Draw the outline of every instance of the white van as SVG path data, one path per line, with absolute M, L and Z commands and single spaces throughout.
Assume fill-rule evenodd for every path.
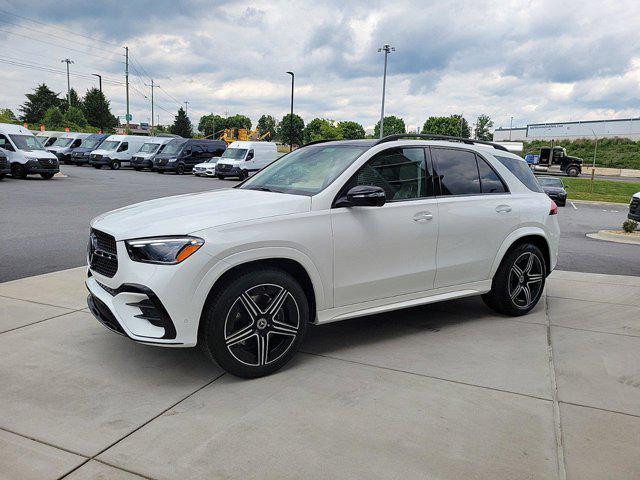
M 66 132 L 56 131 L 41 131 L 41 132 L 34 134 L 45 148 L 51 145 L 56 141 L 58 137 L 64 134 Z
M 70 133 L 65 133 L 58 137 L 50 146 L 46 147 L 48 151 L 56 155 L 60 163 L 70 163 L 72 150 L 80 146 L 82 141 L 83 140 L 92 134 L 88 133 L 68 132 Z
M 153 160 L 157 154 L 161 153 L 166 145 L 176 137 L 148 137 L 140 149 L 131 159 L 131 165 L 137 172 L 145 168 L 152 169 Z
M 21 126 L 12 124 L 0 124 L 0 155 L 6 156 L 11 166 L 11 173 L 13 178 L 24 178 L 29 174 L 39 174 L 45 179 L 51 179 L 59 170 L 59 163 L 55 155 L 47 151 L 31 131 Z
M 91 152 L 90 159 L 90 165 L 99 170 L 103 166 L 108 166 L 114 170 L 118 169 L 123 165 L 130 164 L 133 155 L 137 153 L 145 142 L 147 142 L 149 137 L 129 135 L 111 135 L 101 144 L 99 149 Z
M 215 175 L 221 179 L 227 177 L 238 177 L 242 179 L 248 177 L 250 173 L 258 171 L 273 162 L 280 156 L 277 151 L 276 143 L 272 142 L 238 141 L 230 144 L 216 164 Z

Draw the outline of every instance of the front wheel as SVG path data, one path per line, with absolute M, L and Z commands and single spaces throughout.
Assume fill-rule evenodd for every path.
M 534 308 L 541 296 L 544 288 L 546 276 L 546 267 L 544 258 L 539 248 L 531 243 L 523 243 L 507 253 L 499 267 L 493 279 L 491 291 L 481 297 L 486 305 L 499 313 L 512 316 L 524 315 Z
M 13 163 L 11 167 L 11 173 L 13 178 L 20 179 L 25 179 L 27 175 L 25 167 L 21 164 L 17 163 Z
M 41 173 L 40 175 L 43 179 L 48 180 L 52 179 L 53 178 L 55 174 L 53 173 Z
M 176 168 L 176 174 L 179 175 L 183 175 L 185 172 L 185 165 L 183 164 L 178 164 Z
M 569 167 L 568 169 L 567 167 L 566 174 L 570 177 L 576 177 L 578 176 L 580 172 L 578 168 L 576 167 Z
M 95 169 L 101 169 L 102 167 L 102 165 L 93 165 Z
M 207 303 L 201 328 L 199 342 L 202 349 L 225 370 L 234 375 L 246 378 L 261 377 L 275 372 L 283 366 L 293 357 L 302 341 L 309 321 L 309 307 L 307 298 L 300 284 L 288 273 L 275 269 L 256 269 L 239 274 L 225 283 Z
M 116 160 L 115 160 L 111 162 L 110 167 L 112 170 L 116 170 L 120 169 L 121 165 L 120 161 Z

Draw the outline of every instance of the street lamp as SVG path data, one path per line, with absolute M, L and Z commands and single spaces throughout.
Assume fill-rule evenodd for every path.
M 396 50 L 395 48 L 390 46 L 389 44 L 385 44 L 384 46 L 378 49 L 378 52 L 384 52 L 384 68 L 383 79 L 382 100 L 381 107 L 380 130 L 380 138 L 384 137 L 383 136 L 384 116 L 385 92 L 386 88 L 387 57 L 389 53 Z
M 513 116 L 511 116 L 510 119 L 509 139 L 510 142 L 512 139 L 512 130 L 513 120 Z
M 290 152 L 292 151 L 293 137 L 294 128 L 293 123 L 294 123 L 293 114 L 294 89 L 294 82 L 295 76 L 293 72 L 289 71 L 285 72 L 290 75 L 291 75 L 291 91 L 290 114 L 290 136 L 291 134 L 290 143 Z
M 99 81 L 99 89 L 102 94 L 102 76 L 99 74 L 94 73 L 91 75 L 98 77 Z

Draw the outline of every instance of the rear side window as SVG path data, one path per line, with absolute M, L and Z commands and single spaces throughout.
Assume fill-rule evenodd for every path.
M 440 193 L 442 196 L 455 195 L 473 195 L 481 193 L 480 179 L 478 173 L 475 154 L 468 151 L 450 149 L 434 148 L 432 151 L 436 159 L 435 174 L 440 182 Z
M 478 169 L 480 179 L 482 194 L 489 194 L 506 193 L 508 190 L 499 176 L 487 163 L 483 158 L 476 156 Z
M 501 163 L 525 185 L 530 190 L 539 193 L 543 193 L 543 191 L 528 165 L 523 159 L 494 155 L 495 158 Z

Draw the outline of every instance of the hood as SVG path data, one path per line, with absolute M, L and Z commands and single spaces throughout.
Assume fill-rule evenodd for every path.
M 136 157 L 142 158 L 144 159 L 148 159 L 154 156 L 155 154 L 156 153 L 138 152 L 133 155 Z
M 564 188 L 560 187 L 548 186 L 542 186 L 543 189 L 545 193 L 561 193 L 565 192 Z
M 245 161 L 242 159 L 236 159 L 224 158 L 220 158 L 218 161 L 218 163 L 222 164 L 233 165 L 237 165 L 242 163 Z
M 47 151 L 54 153 L 59 153 L 69 149 L 71 147 L 57 146 L 49 146 L 51 147 L 47 147 Z
M 194 165 L 196 166 L 194 167 L 209 168 L 213 168 L 216 166 L 216 162 L 214 161 L 212 162 L 206 162 Z
M 565 157 L 569 160 L 573 161 L 573 162 L 582 164 L 583 163 L 583 159 L 579 158 L 580 157 L 570 156 Z
M 242 189 L 224 189 L 169 197 L 139 203 L 106 213 L 95 218 L 91 223 L 92 227 L 113 235 L 118 240 L 146 237 L 170 235 L 184 235 L 217 226 L 262 218 L 306 212 L 311 209 L 311 198 L 307 196 L 285 194 Z
M 92 150 L 91 153 L 92 154 L 107 156 L 112 153 L 116 151 L 112 150 L 108 150 L 98 149 L 96 150 Z
M 85 147 L 77 147 L 75 148 L 74 148 L 72 153 L 89 153 L 95 151 L 94 149 Z
M 634 194 L 633 197 L 636 198 L 640 198 L 640 192 L 638 192 Z
M 24 156 L 27 160 L 34 159 L 42 159 L 46 158 L 51 159 L 57 159 L 56 154 L 55 156 L 52 152 L 45 150 L 32 150 L 30 151 L 24 151 Z

